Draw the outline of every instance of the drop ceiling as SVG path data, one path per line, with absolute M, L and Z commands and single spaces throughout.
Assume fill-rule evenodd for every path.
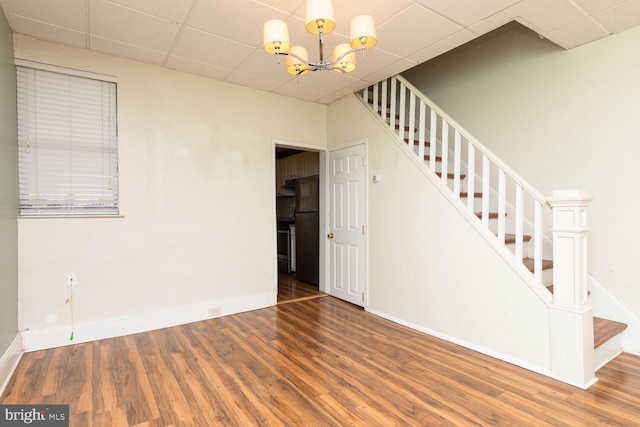
M 269 19 L 282 19 L 288 23 L 292 43 L 306 47 L 313 62 L 317 60 L 318 40 L 304 31 L 306 7 L 305 0 L 0 0 L 0 5 L 13 32 L 61 44 L 126 58 L 318 103 L 327 103 L 435 57 L 507 23 L 515 20 L 562 47 L 569 49 L 640 25 L 640 0 L 334 0 L 336 30 L 325 37 L 326 53 L 339 43 L 348 42 L 349 24 L 352 17 L 362 14 L 373 15 L 378 33 L 378 45 L 358 58 L 356 71 L 346 75 L 330 72 L 315 72 L 296 78 L 284 72 L 284 64 L 262 50 L 262 25 Z

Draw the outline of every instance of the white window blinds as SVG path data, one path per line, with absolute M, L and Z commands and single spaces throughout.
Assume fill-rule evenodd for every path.
M 118 215 L 118 192 L 116 87 L 115 83 L 19 66 L 17 70 L 17 86 L 20 210 L 20 215 Z

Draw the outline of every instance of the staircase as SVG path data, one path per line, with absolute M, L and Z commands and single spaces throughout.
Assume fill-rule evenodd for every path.
M 551 234 L 553 213 L 549 200 L 539 193 L 451 118 L 401 76 L 396 76 L 369 87 L 358 94 L 360 99 L 378 115 L 406 148 L 414 153 L 421 162 L 477 221 L 494 235 L 499 245 L 510 252 L 512 261 L 528 274 L 537 287 L 540 295 L 548 300 L 550 304 L 559 303 L 554 296 L 554 256 Z M 620 335 L 628 325 L 614 321 L 593 317 L 595 365 L 598 369 L 621 352 Z M 578 294 L 573 302 L 575 306 L 588 307 L 586 281 L 583 288 L 569 293 Z

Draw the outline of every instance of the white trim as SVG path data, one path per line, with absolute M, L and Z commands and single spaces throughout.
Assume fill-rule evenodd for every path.
M 76 324 L 73 329 L 74 339 L 70 341 L 71 329 L 69 325 L 23 331 L 22 335 L 24 351 L 28 352 L 116 337 L 195 322 L 218 316 L 208 316 L 209 308 L 220 308 L 220 315 L 228 315 L 273 306 L 276 302 L 276 294 L 269 292 L 231 299 L 217 300 L 160 312 L 145 313 L 92 322 Z
M 114 83 L 117 83 L 117 78 L 114 76 L 96 73 L 64 67 L 17 58 L 15 58 L 15 66 L 21 66 L 40 70 L 86 78 Z
M 587 389 L 597 382 L 597 377 L 585 385 L 576 383 L 564 378 L 558 376 L 551 370 L 529 362 L 515 358 L 509 355 L 492 350 L 467 341 L 456 338 L 433 330 L 425 327 L 378 311 L 366 308 L 366 311 L 383 318 L 415 330 L 469 349 L 489 356 L 528 370 L 582 389 Z
M 594 316 L 616 321 L 624 323 L 628 325 L 627 329 L 621 334 L 621 345 L 622 351 L 638 355 L 640 355 L 640 319 L 624 305 L 600 283 L 590 275 L 588 277 L 589 300 Z
M 272 150 L 273 154 L 272 167 L 272 174 L 274 182 L 276 178 L 276 148 L 280 147 L 318 153 L 319 167 L 319 216 L 320 220 L 319 227 L 319 290 L 326 293 L 327 283 L 326 273 L 328 266 L 328 259 L 325 255 L 326 239 L 322 238 L 328 233 L 321 231 L 326 229 L 326 219 L 323 223 L 322 218 L 327 218 L 328 198 L 326 197 L 328 181 L 327 157 L 328 151 L 327 147 L 310 144 L 306 144 L 293 141 L 277 139 L 272 139 Z M 278 289 L 278 270 L 277 247 L 277 234 L 276 191 L 274 185 L 272 198 L 273 202 L 272 211 L 274 228 L 273 232 L 274 236 L 274 261 L 276 276 L 274 288 L 277 295 Z
M 3 393 L 17 367 L 22 355 L 24 354 L 22 342 L 22 337 L 20 333 L 17 333 L 10 345 L 0 359 L 0 397 Z

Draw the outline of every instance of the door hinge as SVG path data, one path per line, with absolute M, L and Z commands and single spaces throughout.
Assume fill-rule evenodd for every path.
M 363 291 L 362 296 L 362 301 L 364 304 L 365 300 L 365 294 Z
M 362 235 L 365 235 L 366 231 L 366 229 L 364 225 L 362 227 Z
M 365 167 L 366 165 L 366 160 L 363 156 L 362 161 L 362 166 Z

